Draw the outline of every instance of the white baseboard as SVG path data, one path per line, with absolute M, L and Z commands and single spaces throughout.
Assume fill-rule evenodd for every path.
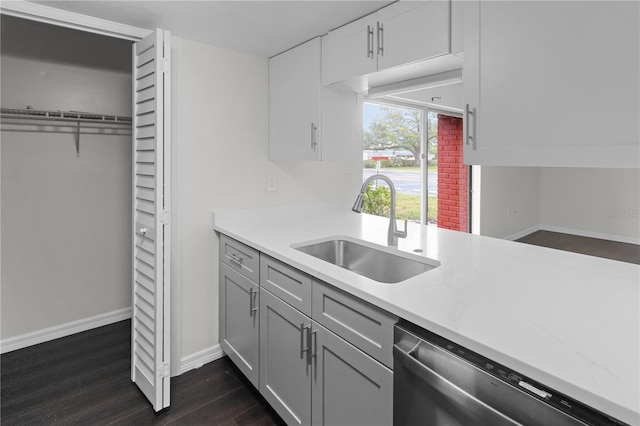
M 173 374 L 174 376 L 183 374 L 188 371 L 202 367 L 205 364 L 218 359 L 224 356 L 224 353 L 219 344 L 218 344 L 184 357 L 180 361 L 180 365 L 178 371 Z
M 0 352 L 2 354 L 70 335 L 117 322 L 131 318 L 132 314 L 131 307 L 122 309 L 67 323 L 9 338 L 0 340 Z
M 640 238 L 636 238 L 617 235 L 607 234 L 570 228 L 551 226 L 545 225 L 541 225 L 539 229 L 542 230 L 563 233 L 587 237 L 607 240 L 633 244 L 640 245 Z
M 514 241 L 525 236 L 537 231 L 541 230 L 541 227 L 536 225 L 527 229 L 505 237 L 503 239 Z

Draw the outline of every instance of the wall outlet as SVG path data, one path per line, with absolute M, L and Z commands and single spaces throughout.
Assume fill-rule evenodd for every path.
M 267 179 L 267 190 L 268 192 L 272 192 L 276 191 L 276 177 L 274 176 L 268 176 Z

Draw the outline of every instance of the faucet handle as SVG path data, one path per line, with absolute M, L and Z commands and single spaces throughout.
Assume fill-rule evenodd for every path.
M 404 230 L 402 231 L 396 231 L 395 234 L 400 238 L 406 238 L 407 236 L 407 220 L 404 220 Z

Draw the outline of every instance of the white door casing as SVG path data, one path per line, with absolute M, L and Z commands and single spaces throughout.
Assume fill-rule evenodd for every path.
M 132 75 L 133 91 L 133 263 L 132 328 L 132 379 L 150 401 L 155 411 L 160 411 L 170 405 L 170 236 L 169 223 L 170 191 L 170 92 L 170 32 L 157 29 L 152 33 L 133 45 Z

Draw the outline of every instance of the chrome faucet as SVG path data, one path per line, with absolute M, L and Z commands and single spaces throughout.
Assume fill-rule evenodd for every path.
M 357 213 L 361 213 L 364 205 L 364 194 L 369 184 L 375 180 L 380 179 L 388 183 L 390 190 L 390 221 L 388 231 L 388 246 L 398 246 L 398 238 L 406 238 L 407 234 L 407 220 L 404 221 L 404 231 L 398 231 L 397 228 L 395 213 L 395 188 L 393 183 L 387 176 L 380 174 L 375 174 L 366 179 L 363 184 L 354 204 L 352 210 Z

